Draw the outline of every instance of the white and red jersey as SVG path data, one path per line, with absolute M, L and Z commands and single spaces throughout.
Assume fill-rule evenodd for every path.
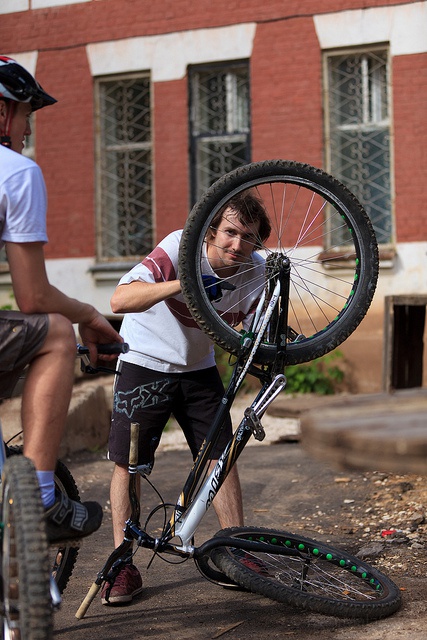
M 183 296 L 179 294 L 157 304 L 143 312 L 125 314 L 122 325 L 121 334 L 130 347 L 129 353 L 119 356 L 125 361 L 159 371 L 176 373 L 198 370 L 214 366 L 215 362 L 213 344 L 210 338 L 199 329 L 186 306 Z M 229 281 L 236 287 L 235 291 L 223 290 L 223 296 L 215 306 L 225 314 L 225 318 L 232 326 L 242 322 L 244 326 L 248 325 L 264 282 L 264 261 L 255 251 L 250 258 L 249 270 L 247 262 Z M 154 283 L 179 279 L 178 266 L 179 247 L 182 229 L 169 234 L 143 261 L 121 278 L 119 285 L 135 281 Z M 204 274 L 216 276 L 205 256 L 202 270 Z

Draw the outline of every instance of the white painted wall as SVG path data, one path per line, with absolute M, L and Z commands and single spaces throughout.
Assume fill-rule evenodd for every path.
M 251 58 L 256 28 L 254 22 L 217 28 L 194 30 L 151 36 L 143 36 L 108 42 L 88 44 L 86 48 L 92 76 L 98 76 L 135 71 L 149 70 L 153 82 L 176 80 L 185 78 L 188 65 L 192 64 Z
M 353 10 L 314 16 L 314 22 L 321 49 L 326 49 L 349 46 L 355 46 L 386 42 L 390 42 L 390 51 L 392 56 L 427 52 L 427 2 L 423 1 L 401 5 Z
M 74 4 L 93 1 L 94 0 L 1 0 L 0 7 L 0 14 L 4 14 L 39 9 Z

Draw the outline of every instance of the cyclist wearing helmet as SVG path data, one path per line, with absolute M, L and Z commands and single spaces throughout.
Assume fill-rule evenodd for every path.
M 21 418 L 24 435 L 24 454 L 34 461 L 46 512 L 47 531 L 50 542 L 87 536 L 98 528 L 102 520 L 102 507 L 96 502 L 78 503 L 70 500 L 66 495 L 55 493 L 54 474 L 58 452 L 70 402 L 74 377 L 76 341 L 72 323 L 79 323 L 80 338 L 89 347 L 92 361 L 96 359 L 96 343 L 122 341 L 108 321 L 92 306 L 69 297 L 48 282 L 42 245 L 47 242 L 46 225 L 46 192 L 42 172 L 36 163 L 22 155 L 25 136 L 32 134 L 29 120 L 31 112 L 56 102 L 20 64 L 5 56 L 0 56 L 0 249 L 5 244 L 15 299 L 20 311 L 0 310 L 0 398 L 9 397 L 23 369 L 28 366 L 22 398 Z

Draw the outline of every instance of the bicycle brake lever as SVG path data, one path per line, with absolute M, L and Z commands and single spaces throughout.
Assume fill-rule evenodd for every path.
M 110 369 L 106 367 L 94 367 L 91 365 L 87 356 L 81 356 L 81 370 L 83 373 L 90 374 L 105 373 L 119 375 L 122 373 L 116 370 Z

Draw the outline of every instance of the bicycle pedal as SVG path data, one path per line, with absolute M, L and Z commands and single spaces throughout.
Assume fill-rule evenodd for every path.
M 256 414 L 253 408 L 249 407 L 244 412 L 246 423 L 250 428 L 256 440 L 260 441 L 264 440 L 266 434 L 260 420 Z

